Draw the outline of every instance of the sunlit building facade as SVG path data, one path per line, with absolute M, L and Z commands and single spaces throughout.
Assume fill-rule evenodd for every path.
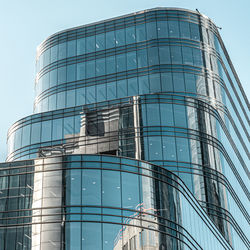
M 197 12 L 182 9 L 156 8 L 66 30 L 50 36 L 37 49 L 37 69 L 35 88 L 34 114 L 17 121 L 10 129 L 8 135 L 8 155 L 5 163 L 0 163 L 0 249 L 9 250 L 17 249 L 48 250 L 52 249 L 81 250 L 120 250 L 249 249 L 249 210 L 249 104 L 217 29 L 209 18 Z

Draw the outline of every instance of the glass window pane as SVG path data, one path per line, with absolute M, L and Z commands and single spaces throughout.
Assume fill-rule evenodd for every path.
M 57 140 L 62 139 L 62 119 L 56 119 L 54 120 L 53 121 L 52 136 L 52 140 Z
M 156 22 L 148 22 L 150 23 L 146 23 L 146 24 L 147 40 L 154 39 L 158 38 L 157 37 L 157 35 Z
M 82 171 L 82 205 L 93 205 L 100 206 L 101 204 L 101 171 L 99 170 L 89 170 L 85 169 L 87 170 Z
M 55 70 L 50 71 L 50 86 L 52 87 L 57 85 L 57 69 L 53 69 Z
M 162 91 L 168 92 L 172 92 L 173 90 L 173 84 L 172 73 L 162 73 L 161 75 Z
M 102 234 L 101 236 L 102 230 L 101 229 L 102 224 L 100 223 L 89 223 L 85 222 L 83 223 L 82 224 L 82 249 L 91 250 L 98 249 L 102 249 Z
M 77 63 L 77 80 L 80 80 L 85 78 L 85 63 L 84 62 L 82 63 Z
M 22 147 L 29 145 L 30 141 L 30 135 L 31 125 L 28 125 L 23 127 L 22 138 Z
M 99 34 L 97 35 L 96 36 L 96 51 L 103 50 L 105 49 L 105 38 L 104 34 Z
M 177 148 L 177 153 L 178 161 L 181 161 L 190 162 L 190 161 L 189 144 L 188 139 L 184 138 L 176 138 Z
M 180 34 L 181 38 L 185 38 L 189 39 L 190 37 L 190 31 L 189 22 L 183 21 L 179 21 L 180 29 Z
M 33 123 L 31 127 L 31 144 L 37 143 L 40 142 L 41 125 L 41 124 L 42 123 Z
M 111 82 L 107 84 L 107 98 L 108 100 L 115 99 L 116 97 L 116 82 Z
M 96 102 L 96 99 L 95 86 L 89 86 L 91 87 L 87 87 L 86 90 L 86 104 L 92 103 Z
M 184 73 L 185 78 L 185 82 L 186 92 L 196 93 L 196 85 L 195 76 L 192 74 Z
M 119 80 L 121 81 L 117 81 L 117 92 L 118 98 L 126 97 L 128 95 L 127 88 L 128 90 L 127 84 L 127 80 Z
M 76 79 L 76 64 L 71 64 L 73 65 L 68 65 L 67 68 L 67 82 L 75 81 Z
M 91 37 L 87 37 L 86 40 L 86 53 L 90 53 L 95 51 L 95 36 L 89 36 Z
M 66 99 L 65 98 L 65 91 L 63 91 L 58 93 L 57 94 L 57 109 L 65 108 Z
M 56 109 L 56 101 L 57 95 L 56 94 L 52 94 L 54 95 L 49 96 L 49 110 L 53 110 Z
M 82 39 L 77 39 L 77 55 L 80 55 L 85 53 L 86 52 L 85 45 L 85 38 L 80 38 Z
M 198 40 L 199 42 L 200 38 L 200 34 L 199 27 L 198 25 L 194 23 L 190 23 L 191 37 L 191 39 Z
M 134 51 L 132 52 L 128 52 L 127 55 L 127 70 L 131 70 L 136 68 L 137 67 L 136 52 Z
M 177 92 L 184 92 L 185 90 L 184 80 L 184 76 L 183 73 L 173 73 L 173 81 L 174 91 Z
M 102 173 L 102 205 L 105 206 L 121 207 L 121 195 L 120 176 L 120 172 L 119 172 L 104 170 Z
M 176 148 L 175 139 L 174 137 L 164 136 L 162 138 L 163 157 L 163 159 L 166 160 L 171 161 L 175 161 L 176 159 Z
M 50 62 L 50 49 L 47 49 L 44 53 L 44 62 L 43 60 L 44 66 L 45 66 L 49 64 Z
M 173 64 L 182 64 L 182 58 L 181 47 L 179 46 L 170 46 L 171 55 L 172 63 Z
M 135 34 L 135 27 L 133 26 L 131 27 L 126 28 L 126 44 L 136 43 L 135 42 L 135 37 L 136 39 Z
M 170 48 L 166 46 L 162 47 L 159 47 L 160 63 L 161 64 L 171 64 Z
M 147 160 L 162 160 L 162 142 L 161 137 L 157 136 L 150 136 L 148 137 L 149 149 L 149 159 Z
M 76 89 L 76 106 L 82 105 L 85 104 L 85 88 L 80 88 Z
M 87 61 L 86 64 L 86 77 L 89 78 L 94 77 L 95 75 L 95 61 L 93 60 L 91 61 Z
M 107 99 L 106 86 L 108 85 L 104 84 L 100 84 L 96 86 L 97 94 L 97 102 L 105 101 Z
M 66 93 L 66 107 L 74 107 L 75 105 L 75 92 L 76 90 L 74 89 L 72 90 L 68 90 Z
M 138 42 L 145 41 L 146 39 L 145 24 L 139 24 L 141 25 L 137 25 L 136 28 L 136 41 Z
M 143 76 L 139 77 L 139 94 L 144 94 L 149 93 L 149 80 L 147 75 L 145 76 Z
M 106 47 L 107 49 L 115 47 L 115 35 L 114 31 L 109 31 L 111 32 L 107 32 L 106 35 Z
M 152 48 L 148 48 L 148 62 L 149 66 L 153 65 L 157 65 L 159 64 L 159 60 L 158 49 L 157 47 L 150 47 Z
M 137 78 L 132 78 L 128 79 L 128 95 L 130 96 L 137 95 L 138 93 L 138 87 Z
M 194 66 L 202 67 L 203 66 L 203 62 L 202 53 L 200 49 L 194 49 L 193 47 L 193 52 Z
M 187 127 L 186 116 L 186 111 L 185 106 L 181 105 L 173 105 L 174 109 L 174 114 L 175 126 L 178 127 L 182 127 L 186 128 Z
M 150 83 L 150 93 L 154 93 L 161 92 L 160 76 L 160 74 L 151 74 L 149 75 Z
M 106 60 L 106 72 L 107 74 L 111 74 L 115 73 L 116 69 L 115 64 L 115 56 L 109 56 L 111 57 L 107 57 Z
M 121 46 L 125 45 L 125 31 L 124 29 L 120 29 L 115 31 L 116 39 L 116 46 Z
M 169 34 L 168 36 L 168 25 L 167 21 L 157 21 L 157 28 L 158 34 L 158 38 L 168 38 Z
M 66 82 L 66 67 L 65 66 L 63 67 L 58 68 L 58 84 L 61 84 Z
M 137 210 L 138 205 L 140 204 L 139 195 L 139 184 L 138 175 L 129 173 L 124 173 L 123 171 L 122 176 L 122 207 L 125 208 L 130 209 Z
M 67 46 L 68 44 L 67 51 L 67 57 L 72 57 L 76 55 L 76 40 L 71 40 L 73 41 L 68 41 Z
M 100 58 L 102 59 L 97 59 L 96 62 L 96 76 L 100 76 L 105 74 L 105 58 Z
M 52 125 L 52 120 L 47 120 L 49 121 L 43 121 L 42 124 L 41 140 L 41 142 L 51 141 L 51 137 Z
M 60 60 L 66 58 L 66 45 L 67 45 L 65 41 L 64 43 L 60 43 L 59 45 L 58 54 L 58 60 Z
M 116 72 L 118 72 L 125 71 L 126 69 L 126 54 L 120 54 L 116 56 Z
M 51 63 L 55 62 L 58 58 L 58 45 L 54 45 L 56 46 L 51 47 Z
M 145 49 L 141 49 L 137 51 L 138 64 L 138 68 L 147 67 L 148 65 L 147 50 Z
M 160 104 L 149 104 L 151 105 L 147 105 L 147 118 L 148 126 L 159 126 L 160 122 L 159 105 Z
M 160 103 L 160 107 L 161 121 L 161 126 L 174 126 L 173 115 L 173 111 L 172 104 L 168 103 Z
M 179 24 L 179 22 L 177 21 L 168 21 L 169 29 L 169 37 L 180 37 Z
M 182 49 L 183 59 L 183 64 L 192 65 L 193 65 L 193 61 L 192 48 L 188 47 L 184 47 L 183 45 Z

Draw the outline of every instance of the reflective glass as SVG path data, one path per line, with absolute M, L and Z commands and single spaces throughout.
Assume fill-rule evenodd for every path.
M 160 65 L 161 64 L 171 64 L 170 48 L 166 46 L 162 47 L 159 47 Z
M 85 205 L 101 205 L 101 171 L 99 170 L 89 170 L 85 169 L 82 173 L 82 204 Z
M 43 121 L 42 124 L 41 139 L 42 142 L 49 141 L 51 141 L 52 124 L 52 121 L 50 120 L 46 121 Z
M 159 64 L 159 60 L 158 49 L 157 47 L 150 47 L 152 48 L 148 48 L 148 62 L 149 66 L 153 65 L 157 65 Z
M 135 27 L 133 26 L 131 27 L 127 27 L 126 30 L 126 44 L 128 44 L 135 43 L 136 36 L 135 35 Z
M 139 24 L 141 25 L 136 25 L 136 42 L 140 42 L 146 40 L 146 35 L 145 24 Z
M 121 207 L 121 197 L 120 193 L 121 191 L 120 176 L 120 172 L 110 171 L 106 170 L 102 172 L 102 205 L 105 206 Z
M 102 59 L 97 59 L 96 62 L 96 76 L 104 75 L 105 73 L 105 58 L 100 58 Z
M 99 34 L 97 35 L 96 36 L 96 51 L 102 50 L 105 49 L 105 38 L 104 34 Z
M 85 40 L 86 42 L 85 38 L 80 38 L 82 39 L 77 39 L 77 55 L 81 55 L 85 53 L 86 51 L 85 45 L 86 47 Z
M 182 73 L 173 73 L 172 76 L 173 74 L 173 79 L 174 91 L 177 92 L 183 92 L 185 91 L 184 80 L 184 74 Z
M 93 60 L 91 61 L 87 61 L 86 64 L 86 78 L 90 78 L 95 76 L 95 61 Z
M 161 76 L 162 87 L 162 91 L 171 92 L 173 91 L 173 84 L 172 73 L 162 73 Z
M 82 249 L 90 250 L 95 249 L 102 249 L 102 224 L 100 223 L 90 223 L 84 222 L 86 223 L 82 223 Z
M 131 70 L 136 68 L 137 67 L 137 63 L 136 52 L 134 51 L 132 52 L 128 52 L 127 55 L 127 70 Z
M 109 31 L 111 32 L 107 32 L 106 35 L 106 49 L 107 49 L 115 47 L 115 35 L 114 31 Z
M 116 71 L 118 72 L 125 71 L 126 69 L 126 54 L 124 53 L 122 54 L 118 54 L 116 57 Z
M 66 82 L 66 66 L 58 68 L 58 84 L 61 84 Z
M 76 40 L 71 40 L 73 41 L 68 41 L 67 46 L 67 57 L 72 57 L 76 55 Z
M 157 21 L 157 28 L 158 34 L 158 38 L 167 38 L 169 36 L 168 33 L 168 22 L 166 21 Z
M 65 41 L 64 43 L 60 43 L 59 45 L 58 52 L 58 60 L 60 60 L 66 58 L 66 48 L 67 44 Z
M 168 21 L 169 29 L 169 37 L 180 37 L 179 24 L 179 22 L 177 21 Z
M 31 127 L 31 144 L 37 143 L 40 142 L 41 124 L 39 123 L 33 123 Z
M 95 51 L 95 36 L 89 36 L 91 37 L 87 37 L 86 40 L 86 53 L 90 53 Z
M 111 74 L 115 73 L 116 69 L 115 62 L 115 56 L 109 56 L 111 57 L 107 57 L 106 60 L 106 72 L 107 74 Z
M 180 29 L 180 34 L 181 38 L 191 39 L 190 38 L 190 29 L 189 22 L 183 21 L 179 21 Z
M 60 119 L 55 119 L 53 120 L 52 131 L 52 140 L 58 140 L 62 138 L 62 121 L 64 120 Z
M 138 68 L 147 67 L 148 65 L 147 50 L 145 49 L 140 49 L 142 50 L 138 50 L 137 52 Z
M 85 78 L 85 62 L 81 63 L 78 63 L 77 66 L 77 80 L 80 80 Z
M 142 76 L 138 78 L 139 82 L 139 94 L 142 94 L 149 93 L 149 83 L 148 76 Z
M 125 45 L 125 31 L 124 29 L 120 29 L 115 31 L 116 41 L 116 46 L 121 46 Z
M 67 68 L 67 82 L 75 81 L 76 79 L 76 64 L 71 64 L 73 65 L 68 65 Z
M 157 33 L 156 22 L 150 22 L 146 23 L 146 30 L 147 36 L 147 40 L 154 39 L 158 38 L 157 37 Z
M 58 45 L 54 45 L 56 46 L 51 47 L 51 63 L 55 62 L 56 60 L 57 62 L 58 56 Z

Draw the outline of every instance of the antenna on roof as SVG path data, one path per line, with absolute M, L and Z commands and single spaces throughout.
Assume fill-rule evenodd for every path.
M 215 26 L 219 29 L 222 30 L 222 27 Z
M 196 7 L 196 11 L 200 14 L 201 14 L 197 8 Z

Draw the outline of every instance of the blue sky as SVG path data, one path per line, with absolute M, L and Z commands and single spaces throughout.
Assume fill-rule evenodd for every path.
M 0 47 L 0 74 L 1 78 L 0 83 L 0 162 L 5 160 L 7 150 L 6 143 L 6 137 L 8 128 L 16 121 L 23 117 L 30 115 L 32 111 L 34 95 L 35 62 L 36 48 L 45 38 L 54 33 L 64 29 L 89 23 L 145 9 L 156 7 L 174 7 L 185 8 L 193 10 L 197 9 L 202 13 L 208 16 L 215 22 L 217 26 L 222 27 L 220 32 L 226 47 L 246 93 L 249 99 L 250 95 L 250 79 L 249 74 L 250 66 L 249 62 L 250 54 L 250 17 L 249 13 L 250 7 L 250 0 L 206 0 L 128 0 L 124 1 L 114 0 L 93 0 L 89 1 L 79 0 L 21 0 L 2 1 L 0 12 L 0 28 L 1 32 Z

